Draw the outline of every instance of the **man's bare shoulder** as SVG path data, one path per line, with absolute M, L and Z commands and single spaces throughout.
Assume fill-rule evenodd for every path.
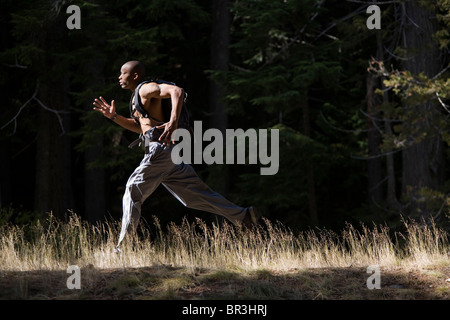
M 139 91 L 140 96 L 145 97 L 154 97 L 159 96 L 160 92 L 160 86 L 155 82 L 149 82 L 142 85 Z

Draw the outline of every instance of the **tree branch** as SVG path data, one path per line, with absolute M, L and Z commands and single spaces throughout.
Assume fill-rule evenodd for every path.
M 396 150 L 395 150 L 380 154 L 372 156 L 363 157 L 359 156 L 356 156 L 352 154 L 351 157 L 352 159 L 361 160 L 369 160 L 384 157 L 388 155 L 394 154 L 399 152 L 407 148 L 401 148 Z
M 14 129 L 12 134 L 13 136 L 16 132 L 17 126 L 17 119 L 24 108 L 33 100 L 35 100 L 42 108 L 55 114 L 58 120 L 59 124 L 61 128 L 61 135 L 65 135 L 65 130 L 63 124 L 63 120 L 61 116 L 61 114 L 67 113 L 66 111 L 58 110 L 53 109 L 47 106 L 41 101 L 37 98 L 37 96 L 39 89 L 39 81 L 37 81 L 36 86 L 36 88 L 31 98 L 26 101 L 19 109 L 19 110 L 14 117 L 0 128 L 1 130 L 3 129 L 11 123 L 14 122 Z
M 390 55 L 395 58 L 403 61 L 408 61 L 414 58 L 415 56 L 415 55 L 406 58 L 402 57 L 399 56 L 390 51 L 388 48 L 384 47 L 385 51 Z
M 304 32 L 307 26 L 318 16 L 319 12 L 319 11 L 316 11 L 311 17 L 304 25 L 298 33 L 286 44 L 281 48 L 279 52 L 278 52 L 274 55 L 259 68 L 260 70 L 264 68 L 267 65 L 271 63 L 280 55 L 289 49 L 293 44 L 297 42 L 299 38 Z M 322 0 L 322 2 L 318 3 L 316 9 L 319 10 L 322 5 L 324 4 L 325 0 Z
M 432 80 L 436 80 L 438 78 L 450 68 L 450 63 L 446 66 L 448 67 L 446 67 L 433 77 Z
M 366 11 L 367 8 L 364 6 L 360 6 L 359 8 L 349 14 L 338 20 L 340 22 L 346 21 L 354 16 Z M 327 31 L 333 28 L 337 25 L 337 22 L 333 22 L 324 30 L 317 36 L 316 36 L 314 40 L 316 40 L 322 36 L 323 35 L 327 33 Z
M 366 112 L 361 108 L 360 107 L 360 112 L 368 118 L 373 121 L 383 122 L 387 122 L 391 123 L 392 122 L 396 122 L 400 123 L 403 121 L 398 119 L 379 118 L 375 117 L 376 116 L 371 115 Z
M 450 106 L 446 105 L 442 100 L 438 92 L 436 91 L 435 93 L 437 97 L 438 100 L 445 110 L 449 113 L 450 113 Z
M 14 68 L 27 69 L 28 67 L 29 66 L 24 66 L 19 64 L 18 62 L 17 55 L 15 58 L 15 63 L 14 65 L 10 64 L 2 64 L 7 67 Z
M 356 133 L 373 131 L 375 129 L 356 129 L 352 130 L 348 129 L 342 129 L 335 126 L 328 121 L 323 113 L 322 109 L 320 112 L 320 113 L 322 120 L 330 127 L 335 130 L 345 133 L 351 133 L 355 134 Z
M 433 220 L 436 220 L 441 214 L 441 213 L 445 206 L 447 202 L 447 200 L 450 195 L 450 193 L 448 193 L 444 196 L 444 200 L 439 210 L 435 216 L 433 216 Z
M 68 113 L 67 112 L 50 108 L 43 104 L 38 98 L 34 97 L 34 100 L 42 107 L 46 110 L 51 112 L 55 114 L 56 115 L 61 128 L 61 136 L 65 134 L 65 130 L 63 124 L 63 120 L 60 114 L 64 113 Z
M 17 119 L 20 114 L 25 107 L 30 103 L 37 94 L 38 90 L 38 83 L 36 87 L 36 88 L 31 98 L 26 101 L 19 109 L 19 110 L 15 116 L 13 118 L 0 128 L 0 129 L 4 129 L 7 126 L 12 122 L 14 122 L 14 129 L 12 134 L 13 136 L 16 132 L 17 124 Z

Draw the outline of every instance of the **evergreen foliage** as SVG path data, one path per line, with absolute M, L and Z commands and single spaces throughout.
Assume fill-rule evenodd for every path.
M 176 82 L 189 93 L 189 107 L 192 119 L 208 122 L 210 81 L 217 81 L 225 87 L 229 128 L 277 129 L 280 133 L 280 170 L 275 176 L 259 176 L 260 165 L 230 165 L 228 174 L 231 178 L 227 197 L 243 206 L 256 205 L 265 216 L 302 229 L 316 224 L 339 228 L 346 222 L 355 220 L 399 223 L 399 214 L 434 216 L 441 223 L 448 223 L 449 178 L 446 164 L 449 160 L 449 52 L 450 0 L 392 1 L 381 4 L 382 30 L 367 30 L 367 3 L 348 1 L 298 0 L 242 0 L 229 2 L 230 28 L 229 69 L 217 70 L 210 66 L 210 32 L 214 19 L 210 0 L 147 1 L 63 0 L 43 1 L 6 0 L 1 4 L 2 46 L 0 54 L 2 73 L 0 80 L 4 93 L 4 111 L 0 116 L 1 189 L 0 207 L 5 208 L 23 207 L 27 210 L 48 210 L 61 217 L 68 210 L 74 210 L 90 221 L 112 214 L 116 219 L 121 216 L 120 201 L 123 184 L 142 157 L 142 150 L 130 150 L 126 146 L 137 137 L 92 111 L 92 100 L 100 95 L 116 102 L 118 113 L 127 116 L 130 93 L 119 89 L 117 77 L 120 67 L 126 60 L 142 60 L 149 76 Z M 432 23 L 430 36 L 440 61 L 427 61 L 419 54 L 426 46 L 417 34 L 417 48 L 405 46 L 404 36 L 414 23 L 415 16 L 405 16 L 405 10 L 429 10 Z M 144 209 L 144 216 L 157 213 L 168 220 L 177 220 L 190 211 L 179 206 L 170 194 L 158 191 Z M 417 149 L 416 160 L 426 158 L 439 177 L 421 185 L 409 185 L 405 182 L 414 174 L 409 158 L 412 146 Z M 79 5 L 82 15 L 81 30 L 68 30 L 66 9 L 70 4 Z M 407 69 L 411 56 L 439 70 L 433 74 Z M 214 180 L 216 166 L 197 165 L 196 169 L 205 180 Z M 434 158 L 420 143 L 438 140 Z M 96 200 L 93 189 L 104 203 L 95 208 L 97 215 L 87 210 Z M 379 172 L 368 170 L 372 165 L 378 166 Z M 388 181 L 394 182 L 394 190 L 388 187 Z

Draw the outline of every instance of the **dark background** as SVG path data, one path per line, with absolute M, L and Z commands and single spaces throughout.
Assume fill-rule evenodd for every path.
M 2 222 L 25 223 L 41 218 L 51 212 L 62 219 L 71 211 L 91 222 L 121 218 L 121 199 L 127 179 L 142 157 L 142 150 L 126 148 L 138 135 L 126 131 L 92 110 L 93 99 L 101 95 L 109 101 L 115 99 L 119 114 L 127 116 L 129 92 L 120 89 L 117 79 L 121 65 L 128 60 L 141 60 L 146 66 L 148 75 L 175 82 L 188 92 L 191 121 L 203 121 L 203 128 L 280 129 L 280 168 L 275 176 L 260 176 L 260 165 L 193 165 L 198 173 L 211 187 L 239 205 L 255 205 L 265 218 L 279 221 L 294 229 L 304 229 L 316 226 L 337 229 L 349 223 L 385 223 L 394 228 L 400 225 L 401 217 L 434 218 L 441 225 L 448 227 L 448 196 L 450 191 L 448 168 L 448 112 L 444 109 L 450 87 L 447 81 L 450 2 L 442 0 L 422 1 L 382 1 L 379 6 L 381 10 L 381 29 L 369 30 L 366 25 L 369 2 L 300 0 L 278 1 L 223 0 L 79 1 L 7 1 L 1 3 L 1 70 L 2 104 L 0 118 L 0 205 Z M 185 216 L 217 221 L 214 215 L 185 208 L 161 186 L 145 203 L 142 216 L 149 221 L 155 215 L 164 223 L 181 220 Z M 81 29 L 68 30 L 66 8 L 73 3 L 81 9 Z

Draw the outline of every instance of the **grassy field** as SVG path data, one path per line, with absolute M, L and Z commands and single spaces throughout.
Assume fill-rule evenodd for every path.
M 172 224 L 162 230 L 157 219 L 148 224 L 143 224 L 138 232 L 127 237 L 120 254 L 113 253 L 120 225 L 114 222 L 95 226 L 89 225 L 73 215 L 68 222 L 62 222 L 51 217 L 44 222 L 22 227 L 7 225 L 0 227 L 0 299 L 79 299 L 83 300 L 102 299 L 182 299 L 203 300 L 217 299 L 312 300 L 319 299 L 342 300 L 365 300 L 422 299 L 445 300 L 450 298 L 450 250 L 447 233 L 433 225 L 427 225 L 404 221 L 404 232 L 391 232 L 386 226 L 348 226 L 339 233 L 318 229 L 296 234 L 279 224 L 263 220 L 260 226 L 251 231 L 239 229 L 226 224 L 220 227 L 207 225 L 199 219 L 194 224 L 186 221 L 179 225 Z M 74 265 L 79 266 L 81 289 L 68 289 L 67 282 L 72 273 L 67 273 L 67 268 Z M 369 266 L 378 268 L 381 288 L 370 290 L 367 285 L 368 278 L 373 275 L 367 271 Z

